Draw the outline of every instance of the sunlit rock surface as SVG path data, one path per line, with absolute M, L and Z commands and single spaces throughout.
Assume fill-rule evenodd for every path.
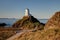
M 60 12 L 56 12 L 48 21 L 45 26 L 45 29 L 56 28 L 60 28 Z

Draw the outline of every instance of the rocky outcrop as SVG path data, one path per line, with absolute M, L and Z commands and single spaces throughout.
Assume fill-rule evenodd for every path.
M 0 27 L 3 27 L 7 25 L 6 23 L 0 23 Z
M 60 12 L 56 12 L 55 15 L 52 16 L 48 21 L 45 26 L 45 29 L 56 28 L 60 28 Z
M 39 22 L 37 19 L 32 16 L 24 16 L 23 18 L 19 20 L 11 26 L 15 28 L 26 29 L 42 29 L 44 25 L 44 24 Z

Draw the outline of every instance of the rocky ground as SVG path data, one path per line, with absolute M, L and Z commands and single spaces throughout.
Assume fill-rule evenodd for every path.
M 39 29 L 43 29 L 45 24 L 41 23 L 35 18 L 32 16 L 24 16 L 23 18 L 19 20 L 11 26 L 13 26 L 13 28 L 19 28 L 23 30 L 36 29 L 34 28 Z

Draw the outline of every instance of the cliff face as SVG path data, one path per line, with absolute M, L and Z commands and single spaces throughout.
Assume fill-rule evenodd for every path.
M 41 28 L 42 29 L 44 25 L 45 24 L 40 23 L 37 19 L 32 16 L 24 16 L 22 19 L 17 21 L 17 22 L 12 25 L 12 27 L 14 27 L 22 29 L 40 29 Z M 40 26 L 41 26 L 41 27 L 40 28 Z
M 55 15 L 51 16 L 53 17 L 49 19 L 45 26 L 45 29 L 56 28 L 60 28 L 60 12 L 56 12 Z

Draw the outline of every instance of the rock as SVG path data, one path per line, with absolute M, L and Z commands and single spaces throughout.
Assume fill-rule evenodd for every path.
M 7 25 L 6 23 L 0 23 L 0 27 L 3 27 Z
M 39 22 L 37 19 L 32 16 L 24 16 L 23 18 L 19 20 L 11 26 L 15 28 L 26 29 L 42 29 L 44 25 L 44 24 Z M 41 27 L 40 28 L 40 26 L 41 26 Z
M 56 28 L 60 28 L 60 12 L 56 12 L 55 15 L 52 16 L 48 21 L 45 26 L 45 29 Z

